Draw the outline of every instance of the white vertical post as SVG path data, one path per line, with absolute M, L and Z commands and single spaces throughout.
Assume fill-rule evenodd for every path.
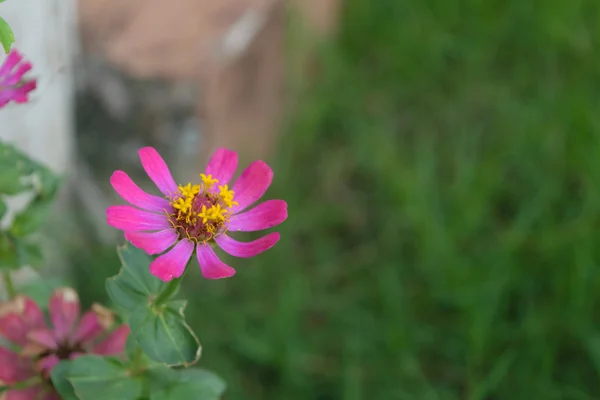
M 74 0 L 7 0 L 0 4 L 0 14 L 13 28 L 16 41 L 13 45 L 33 64 L 33 69 L 27 76 L 38 78 L 38 87 L 30 96 L 30 102 L 26 104 L 10 104 L 0 110 L 0 138 L 15 144 L 29 155 L 60 173 L 67 171 L 72 162 L 73 124 L 73 81 L 71 63 L 76 45 L 75 4 Z
M 37 161 L 46 165 L 56 172 L 62 175 L 67 173 L 73 165 L 74 119 L 74 81 L 72 71 L 72 60 L 78 45 L 76 23 L 75 0 L 7 0 L 0 4 L 0 15 L 9 23 L 15 34 L 15 42 L 12 46 L 23 54 L 25 59 L 33 63 L 33 69 L 25 76 L 29 78 L 35 77 L 38 82 L 37 89 L 30 93 L 30 101 L 25 104 L 10 103 L 0 110 L 0 139 L 13 144 Z M 51 259 L 60 259 L 61 255 L 50 242 L 54 240 L 54 235 L 44 235 L 46 243 L 41 243 L 49 252 L 49 264 L 54 264 Z M 20 196 L 16 201 L 8 201 L 8 211 L 9 215 L 17 211 L 24 196 Z M 26 269 L 16 274 L 15 279 L 22 282 L 32 276 L 32 272 Z M 59 212 L 54 214 L 60 215 L 60 209 L 68 207 L 58 203 Z M 4 55 L 0 53 L 0 62 L 4 61 Z

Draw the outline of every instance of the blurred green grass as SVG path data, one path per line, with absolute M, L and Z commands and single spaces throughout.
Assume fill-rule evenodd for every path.
M 505 1 L 400 0 L 396 1 L 348 0 L 339 41 L 322 47 L 311 85 L 298 94 L 296 111 L 283 137 L 275 166 L 275 183 L 266 196 L 288 200 L 290 219 L 279 229 L 283 239 L 274 249 L 252 260 L 237 261 L 238 277 L 223 281 L 202 281 L 197 271 L 188 275 L 189 315 L 204 345 L 203 366 L 216 370 L 228 381 L 227 399 L 295 400 L 440 399 L 600 399 L 600 288 L 598 232 L 600 216 L 600 58 L 597 54 L 600 35 L 600 3 L 591 0 Z M 79 279 L 87 294 L 103 292 L 83 276 Z

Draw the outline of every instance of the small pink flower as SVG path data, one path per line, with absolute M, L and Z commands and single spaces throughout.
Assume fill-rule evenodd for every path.
M 71 288 L 60 288 L 55 291 L 50 299 L 49 305 L 50 327 L 46 322 L 44 314 L 34 301 L 24 296 L 20 296 L 0 306 L 0 336 L 12 343 L 10 348 L 0 347 L 0 384 L 9 386 L 18 384 L 19 388 L 11 389 L 0 395 L 1 400 L 60 400 L 49 380 L 51 370 L 63 359 L 73 359 L 83 354 L 89 353 L 103 355 L 117 355 L 122 353 L 129 333 L 129 326 L 122 325 L 108 333 L 114 322 L 113 312 L 99 305 L 95 305 L 80 317 L 80 306 L 77 293 Z
M 160 197 L 148 194 L 141 189 L 122 171 L 114 171 L 110 181 L 116 192 L 126 201 L 135 207 L 124 205 L 111 206 L 106 210 L 108 224 L 125 232 L 125 238 L 150 255 L 163 253 L 150 264 L 150 273 L 164 281 L 169 281 L 182 275 L 194 249 L 204 277 L 210 279 L 226 278 L 235 274 L 235 270 L 221 261 L 212 248 L 215 243 L 226 252 L 236 257 L 247 258 L 255 256 L 274 246 L 280 238 L 279 233 L 274 232 L 252 242 L 238 242 L 227 234 L 232 231 L 258 231 L 273 227 L 283 222 L 287 217 L 287 203 L 282 200 L 268 200 L 248 211 L 242 212 L 259 200 L 270 186 L 273 176 L 271 168 L 262 161 L 255 161 L 248 166 L 230 189 L 228 185 L 237 168 L 238 160 L 237 153 L 223 148 L 216 151 L 211 158 L 199 185 L 177 186 L 165 162 L 154 148 L 146 147 L 138 150 L 143 168 L 165 197 Z
M 31 63 L 27 61 L 23 61 L 23 57 L 18 51 L 13 49 L 9 53 L 0 67 L 0 109 L 11 101 L 18 103 L 24 103 L 28 101 L 28 94 L 37 87 L 36 79 L 27 80 L 23 79 L 24 74 L 29 71 L 32 67 Z

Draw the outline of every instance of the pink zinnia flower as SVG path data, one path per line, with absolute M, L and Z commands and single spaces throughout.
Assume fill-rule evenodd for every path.
M 271 184 L 273 173 L 270 167 L 262 161 L 255 161 L 248 166 L 229 190 L 228 184 L 237 169 L 238 160 L 237 153 L 226 149 L 218 149 L 212 156 L 199 185 L 177 186 L 165 162 L 154 148 L 146 147 L 138 150 L 142 165 L 148 175 L 165 197 L 159 197 L 145 193 L 122 171 L 114 171 L 110 181 L 116 192 L 126 201 L 138 208 L 126 205 L 111 206 L 106 210 L 108 224 L 125 232 L 125 238 L 150 255 L 163 253 L 150 264 L 150 273 L 164 281 L 169 281 L 182 275 L 195 248 L 202 275 L 207 279 L 227 278 L 235 274 L 235 270 L 220 260 L 212 248 L 215 243 L 226 252 L 236 257 L 246 258 L 255 256 L 274 246 L 281 236 L 276 231 L 252 242 L 238 242 L 227 234 L 234 231 L 257 231 L 267 229 L 282 223 L 287 217 L 287 203 L 282 200 L 268 200 L 248 211 L 242 212 L 261 198 Z
M 124 324 L 108 333 L 114 321 L 112 312 L 98 305 L 94 306 L 80 317 L 80 306 L 77 293 L 71 288 L 61 288 L 56 290 L 50 298 L 49 311 L 51 327 L 47 324 L 43 313 L 34 301 L 24 296 L 20 296 L 9 302 L 0 305 L 0 336 L 12 343 L 10 348 L 0 347 L 0 385 L 18 385 L 18 388 L 10 389 L 0 395 L 2 400 L 60 400 L 60 396 L 55 391 L 49 378 L 51 371 L 61 359 L 72 359 L 86 353 L 105 355 L 118 355 L 124 351 L 125 342 L 129 333 L 129 327 Z
M 0 67 L 0 108 L 4 106 L 11 101 L 18 103 L 24 103 L 28 101 L 28 93 L 35 89 L 37 84 L 35 79 L 27 80 L 23 80 L 23 75 L 33 67 L 29 61 L 23 61 L 23 56 L 16 50 L 11 50 Z

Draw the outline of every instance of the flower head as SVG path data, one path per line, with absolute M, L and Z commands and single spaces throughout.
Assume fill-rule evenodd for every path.
M 238 162 L 237 153 L 226 149 L 218 149 L 211 158 L 205 171 L 197 184 L 176 185 L 165 162 L 154 148 L 146 147 L 138 150 L 143 168 L 165 197 L 160 197 L 148 194 L 141 189 L 122 171 L 115 171 L 110 180 L 115 191 L 126 201 L 135 207 L 124 205 L 112 206 L 107 209 L 107 224 L 125 232 L 125 238 L 135 246 L 142 249 L 150 255 L 163 253 L 150 264 L 150 273 L 164 281 L 169 281 L 182 275 L 194 249 L 204 277 L 210 279 L 226 278 L 235 274 L 235 270 L 220 260 L 212 248 L 215 244 L 231 255 L 245 258 L 255 256 L 274 246 L 279 239 L 279 233 L 275 232 L 251 242 L 238 242 L 229 236 L 229 232 L 265 230 L 281 223 L 287 218 L 287 203 L 282 200 L 268 200 L 248 211 L 242 212 L 261 198 L 271 184 L 273 173 L 269 166 L 262 161 L 255 161 L 246 168 L 231 189 L 228 185 L 236 170 Z
M 9 302 L 0 305 L 0 336 L 11 344 L 6 347 L 0 347 L 0 386 L 19 385 L 0 395 L 2 400 L 57 400 L 61 398 L 56 393 L 49 378 L 51 370 L 63 359 L 72 359 L 87 353 L 106 355 L 116 355 L 122 353 L 129 331 L 129 326 L 122 325 L 109 332 L 115 323 L 112 312 L 99 305 L 95 305 L 80 317 L 80 306 L 77 293 L 71 288 L 59 288 L 52 294 L 49 304 L 50 325 L 46 323 L 44 314 L 34 301 L 24 296 L 20 296 Z
M 23 61 L 23 56 L 16 50 L 11 50 L 0 67 L 0 109 L 11 101 L 18 103 L 24 103 L 28 101 L 28 94 L 37 87 L 36 79 L 27 80 L 23 79 L 24 74 L 29 71 L 32 67 L 31 63 L 27 61 Z

